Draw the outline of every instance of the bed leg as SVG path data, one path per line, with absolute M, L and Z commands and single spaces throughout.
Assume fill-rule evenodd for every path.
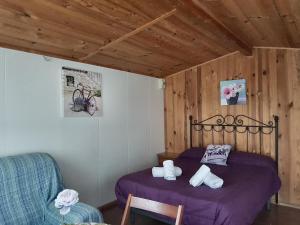
M 267 211 L 271 211 L 271 198 L 270 200 L 268 200 L 267 204 L 266 202 L 266 207 Z
M 130 224 L 134 225 L 136 221 L 136 213 L 135 212 L 131 210 L 130 215 Z

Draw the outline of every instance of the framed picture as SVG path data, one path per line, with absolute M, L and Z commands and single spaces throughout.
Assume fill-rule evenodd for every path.
M 98 117 L 102 115 L 102 110 L 103 105 L 102 98 L 102 74 L 100 73 L 81 70 L 71 68 L 63 67 L 62 70 L 63 95 L 64 117 Z
M 242 80 L 231 80 L 221 81 L 220 84 L 220 93 L 221 105 L 229 105 L 246 104 L 246 80 L 244 79 L 240 79 Z

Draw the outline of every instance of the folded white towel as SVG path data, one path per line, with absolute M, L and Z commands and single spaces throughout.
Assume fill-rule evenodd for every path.
M 78 194 L 78 192 L 74 190 L 70 189 L 65 189 L 58 194 L 56 199 L 55 200 L 55 207 L 60 209 L 60 213 L 61 215 L 65 215 L 69 213 L 70 211 L 70 207 L 75 204 L 79 201 Z
M 214 189 L 222 187 L 223 183 L 224 183 L 223 179 L 220 178 L 214 174 L 210 172 L 209 174 L 208 172 L 208 174 L 204 180 L 204 184 Z
M 153 167 L 152 169 L 152 173 L 153 177 L 164 177 L 164 174 L 165 172 L 163 167 Z M 177 177 L 182 175 L 182 169 L 178 167 L 175 166 L 175 176 Z
M 164 174 L 164 179 L 169 180 L 176 180 L 175 169 L 173 160 L 167 160 L 163 162 Z
M 201 185 L 204 181 L 204 180 L 210 172 L 210 168 L 205 165 L 202 165 L 198 171 L 193 175 L 189 181 L 189 182 L 192 186 L 197 187 Z

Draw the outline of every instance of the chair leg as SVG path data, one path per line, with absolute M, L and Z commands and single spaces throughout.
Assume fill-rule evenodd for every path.
M 181 205 L 180 204 L 178 208 L 177 215 L 175 225 L 181 225 L 182 224 L 183 214 L 184 207 Z
M 136 213 L 132 210 L 131 209 L 130 216 L 130 224 L 133 225 L 136 223 Z
M 122 225 L 127 225 L 128 223 L 129 218 L 130 214 L 130 204 L 132 196 L 133 195 L 129 194 L 126 205 L 122 219 L 121 224 Z

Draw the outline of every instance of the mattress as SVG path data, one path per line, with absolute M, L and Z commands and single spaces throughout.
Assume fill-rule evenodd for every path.
M 224 184 L 222 188 L 218 189 L 211 189 L 204 185 L 195 188 L 189 184 L 189 180 L 202 164 L 200 162 L 204 153 L 204 149 L 189 149 L 182 154 L 175 161 L 175 165 L 181 167 L 183 171 L 182 176 L 178 177 L 176 181 L 168 181 L 161 178 L 156 178 L 152 177 L 151 168 L 124 176 L 118 180 L 115 189 L 117 199 L 121 206 L 125 205 L 129 192 L 135 196 L 149 199 L 169 204 L 177 205 L 182 204 L 184 208 L 183 224 L 188 225 L 247 225 L 253 223 L 257 215 L 263 208 L 266 203 L 273 195 L 279 191 L 281 183 L 276 170 L 276 164 L 271 158 L 255 154 L 240 152 L 232 152 L 229 157 L 227 166 L 223 166 L 207 164 L 211 169 L 211 171 L 224 180 Z

